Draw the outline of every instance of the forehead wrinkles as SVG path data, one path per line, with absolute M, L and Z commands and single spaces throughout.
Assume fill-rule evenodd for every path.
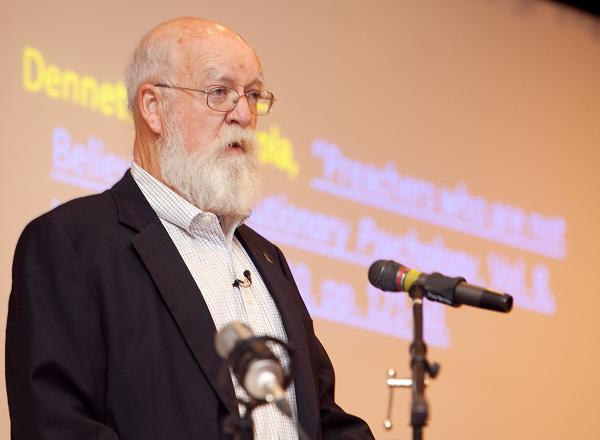
M 258 81 L 262 83 L 262 69 L 254 51 L 247 44 L 234 41 L 215 41 L 211 39 L 196 44 L 187 48 L 182 54 L 181 73 L 186 79 L 198 81 L 214 81 L 222 79 L 247 83 Z

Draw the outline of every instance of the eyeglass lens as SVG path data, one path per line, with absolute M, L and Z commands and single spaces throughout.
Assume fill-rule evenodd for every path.
M 207 103 L 210 108 L 219 111 L 230 111 L 236 106 L 240 98 L 240 96 L 237 90 L 224 87 L 217 87 L 210 89 L 207 95 Z M 252 113 L 259 115 L 264 115 L 268 113 L 272 104 L 273 96 L 270 92 L 262 91 L 254 91 L 246 94 L 249 107 Z

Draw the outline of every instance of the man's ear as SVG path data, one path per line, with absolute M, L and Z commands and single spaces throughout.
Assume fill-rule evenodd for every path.
M 162 134 L 162 124 L 159 111 L 159 105 L 156 87 L 150 84 L 143 84 L 138 88 L 137 95 L 137 105 L 140 115 L 146 123 L 150 130 L 157 135 Z

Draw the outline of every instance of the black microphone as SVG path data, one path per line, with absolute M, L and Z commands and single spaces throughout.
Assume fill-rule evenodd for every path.
M 378 260 L 370 266 L 368 274 L 369 282 L 379 290 L 397 292 L 401 291 L 408 292 L 413 285 L 421 285 L 426 292 L 425 296 L 430 300 L 453 306 L 459 306 L 463 304 L 490 310 L 502 312 L 510 312 L 513 304 L 513 299 L 510 295 L 470 284 L 462 277 L 448 277 L 436 272 L 430 274 L 422 273 L 404 266 L 392 260 Z
M 246 288 L 252 286 L 251 273 L 249 270 L 245 270 L 243 273 L 245 280 L 241 280 L 236 278 L 232 283 L 233 287 L 242 287 Z
M 291 408 L 285 396 L 285 376 L 280 361 L 273 353 L 262 338 L 255 338 L 251 329 L 243 323 L 234 321 L 226 325 L 215 337 L 215 345 L 217 353 L 229 363 L 235 376 L 251 398 L 270 402 L 274 402 L 281 411 L 289 417 L 292 417 Z

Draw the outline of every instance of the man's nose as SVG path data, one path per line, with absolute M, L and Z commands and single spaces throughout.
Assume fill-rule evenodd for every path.
M 249 106 L 248 99 L 245 95 L 241 95 L 238 99 L 235 108 L 228 112 L 226 116 L 226 121 L 229 123 L 236 123 L 243 127 L 247 127 L 253 122 L 254 116 L 251 112 Z

